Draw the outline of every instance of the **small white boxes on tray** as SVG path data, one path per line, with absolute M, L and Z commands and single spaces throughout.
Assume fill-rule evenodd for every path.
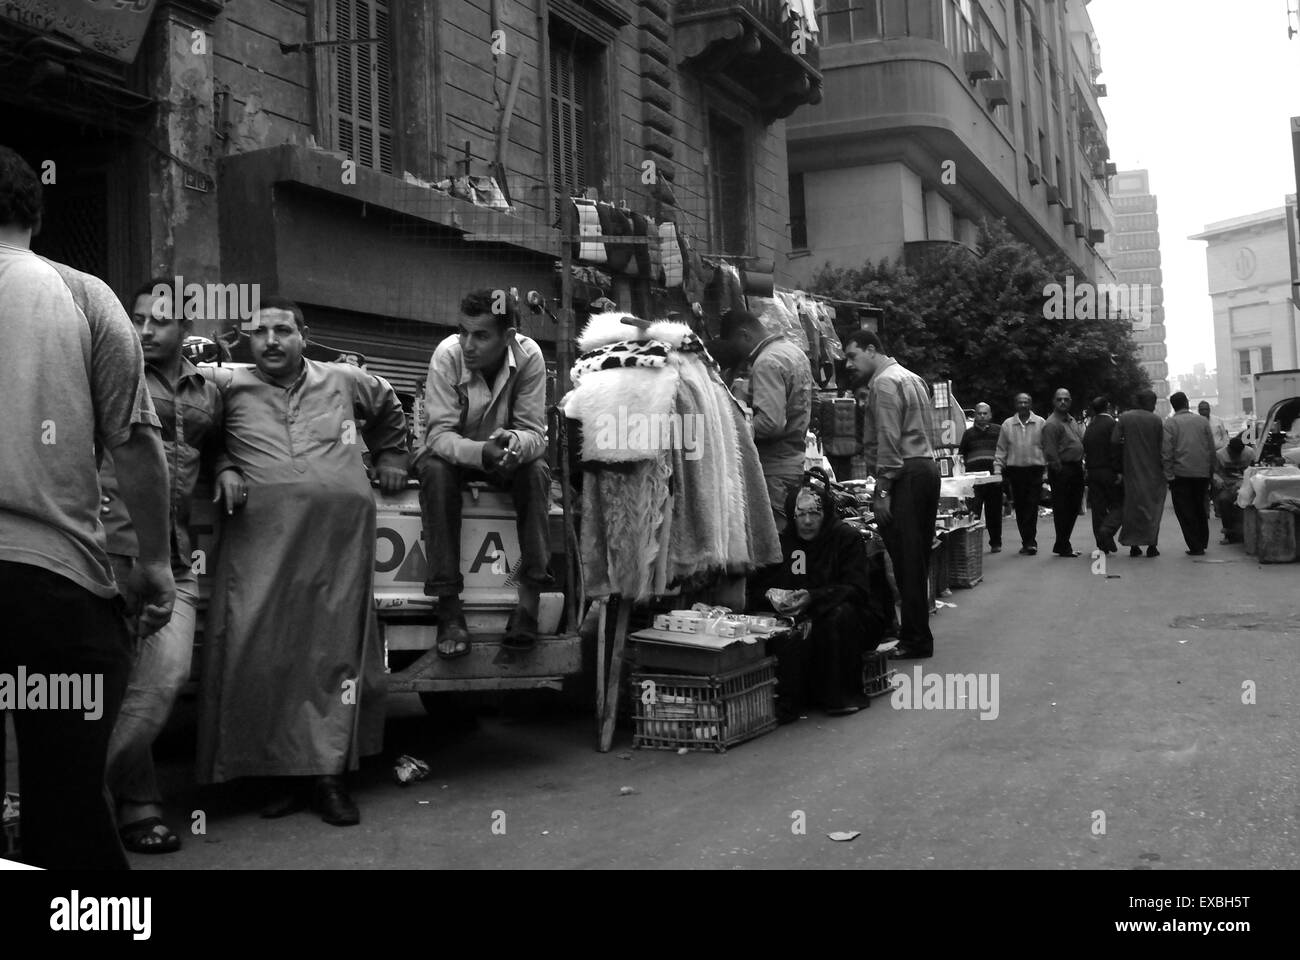
M 778 619 L 772 616 L 750 615 L 727 612 L 720 612 L 725 608 L 714 608 L 707 610 L 678 610 L 656 615 L 653 625 L 654 629 L 668 632 L 715 636 L 726 639 L 740 639 L 752 634 L 765 636 L 778 627 Z

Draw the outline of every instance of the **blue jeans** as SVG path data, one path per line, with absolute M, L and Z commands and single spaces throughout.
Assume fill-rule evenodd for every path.
M 140 641 L 131 668 L 125 696 L 109 742 L 106 778 L 109 789 L 118 803 L 161 804 L 152 755 L 152 744 L 167 721 L 179 691 L 189 679 L 196 623 L 197 577 L 189 569 L 175 573 L 176 597 L 172 618 L 160 631 Z M 120 585 L 124 583 L 133 562 L 130 558 L 113 555 L 111 559 Z

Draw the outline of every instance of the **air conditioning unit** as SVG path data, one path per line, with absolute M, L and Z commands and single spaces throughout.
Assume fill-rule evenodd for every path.
M 1075 236 L 1080 239 L 1083 239 L 1087 236 L 1088 230 L 1087 226 L 1083 223 L 1076 220 L 1073 226 Z
M 1104 179 L 1106 175 L 1105 168 L 1106 165 L 1104 161 L 1095 161 L 1092 165 L 1091 169 L 1092 177 L 1099 180 Z
M 1099 98 L 1108 96 L 1106 84 L 1102 83 L 1093 83 L 1093 92 L 1095 97 Z
M 1046 194 L 1048 205 L 1060 205 L 1062 201 L 1060 192 L 1058 188 L 1049 183 L 1046 186 Z
M 1117 164 L 1110 162 L 1106 162 L 1104 166 L 1105 174 L 1108 177 L 1112 177 L 1117 175 Z
M 1092 229 L 1088 231 L 1087 239 L 1090 244 L 1096 245 L 1105 243 L 1105 231 L 1101 229 Z
M 1010 90 L 1007 80 L 982 80 L 980 84 L 980 90 L 990 108 L 1007 105 L 1009 101 Z
M 1037 164 L 1032 160 L 1027 160 L 1027 174 L 1028 180 L 1031 185 L 1035 185 L 1039 183 L 1041 179 L 1041 171 Z
M 1074 215 L 1072 207 L 1068 205 L 1062 205 L 1062 212 L 1063 224 L 1068 225 L 1074 223 Z
M 973 81 L 990 79 L 993 77 L 994 61 L 991 53 L 982 49 L 975 51 L 971 51 L 964 54 L 962 59 L 963 69 L 969 80 Z

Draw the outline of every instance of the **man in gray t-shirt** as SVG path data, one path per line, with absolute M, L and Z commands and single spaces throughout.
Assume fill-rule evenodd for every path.
M 126 685 L 130 645 L 124 614 L 137 615 L 140 636 L 154 632 L 170 619 L 174 592 L 169 556 L 166 468 L 156 415 L 145 384 L 141 347 L 126 314 L 103 281 L 32 254 L 29 242 L 41 223 L 41 186 L 33 170 L 12 150 L 0 145 L 0 410 L 0 624 L 0 688 L 9 691 L 0 708 L 14 711 L 21 777 L 23 858 L 33 865 L 51 869 L 106 869 L 127 867 L 103 788 L 107 743 Z M 125 611 L 107 558 L 99 508 L 97 450 L 111 449 L 125 502 L 139 537 L 140 561 L 123 588 Z

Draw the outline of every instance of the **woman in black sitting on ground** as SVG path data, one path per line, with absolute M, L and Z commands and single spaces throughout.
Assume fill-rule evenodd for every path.
M 862 689 L 862 655 L 878 646 L 880 631 L 869 608 L 869 564 L 866 545 L 860 534 L 838 517 L 827 483 L 814 474 L 809 474 L 787 495 L 786 514 L 791 520 L 781 538 L 783 562 L 757 572 L 749 582 L 750 608 L 774 609 L 782 615 L 796 617 L 797 626 L 808 626 L 789 635 L 774 635 L 768 642 L 768 654 L 778 658 L 778 718 L 782 723 L 797 718 L 800 708 L 813 703 L 835 716 L 853 713 L 870 703 Z M 777 608 L 766 595 L 773 588 L 796 591 L 790 604 Z

